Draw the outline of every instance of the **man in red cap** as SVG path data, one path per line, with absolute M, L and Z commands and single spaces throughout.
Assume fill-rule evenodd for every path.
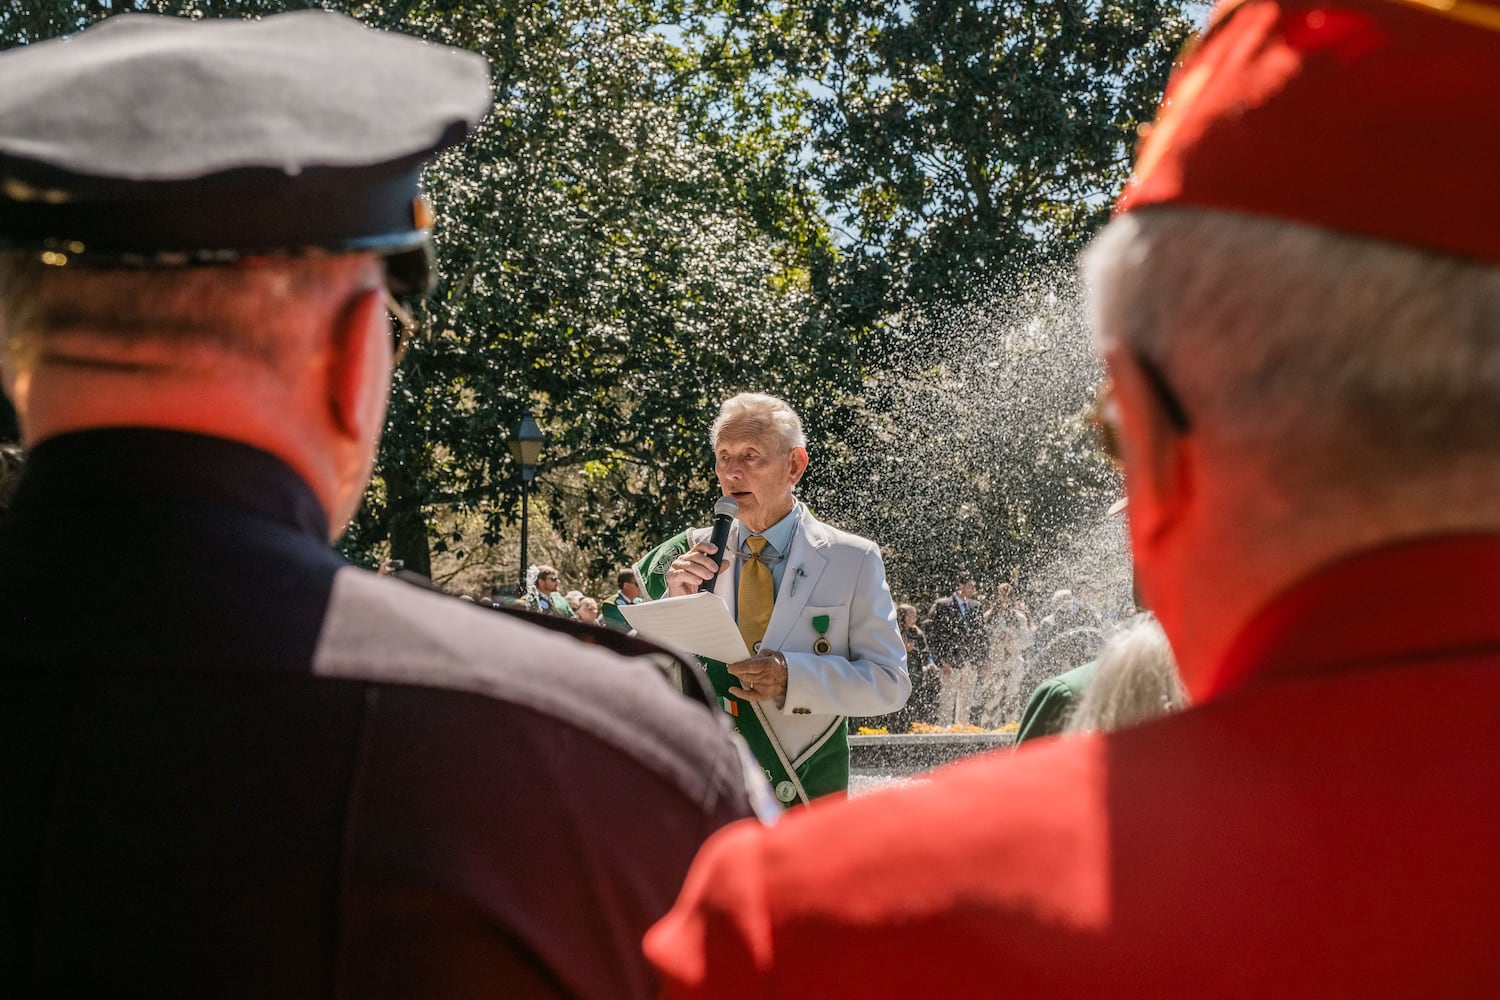
M 670 997 L 1047 995 L 1051 996 L 1459 996 L 1500 992 L 1500 865 L 1484 849 L 1500 828 L 1500 808 L 1486 779 L 1500 768 L 1493 713 L 1500 696 L 1500 10 L 1493 1 L 1335 0 L 1326 3 L 1249 1 L 1222 5 L 1175 75 L 1116 218 L 1086 257 L 1100 346 L 1114 385 L 1101 410 L 1120 446 L 1139 583 L 1172 640 L 1195 708 L 1121 732 L 1041 742 L 1014 755 L 963 762 L 923 784 L 811 811 L 771 829 L 734 824 L 704 845 L 676 907 L 645 939 Z

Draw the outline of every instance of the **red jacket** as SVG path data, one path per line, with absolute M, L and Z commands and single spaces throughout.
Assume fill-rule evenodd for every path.
M 1500 638 L 1500 537 L 1436 540 L 1372 553 L 1339 565 L 1296 588 L 1255 620 L 1219 669 L 1211 696 L 1189 711 L 1111 735 L 1044 741 L 1014 755 L 992 754 L 947 768 L 929 783 L 811 808 L 771 828 L 735 823 L 704 845 L 675 908 L 646 935 L 646 953 L 665 978 L 667 997 L 930 997 L 1037 993 L 1047 996 L 1500 996 Z

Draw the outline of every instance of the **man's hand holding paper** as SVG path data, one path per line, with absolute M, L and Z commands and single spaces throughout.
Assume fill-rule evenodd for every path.
M 739 687 L 729 687 L 729 693 L 742 700 L 761 702 L 774 702 L 777 708 L 783 707 L 787 687 L 788 671 L 786 658 L 779 651 L 763 649 L 758 655 L 728 664 L 726 670 L 740 680 Z

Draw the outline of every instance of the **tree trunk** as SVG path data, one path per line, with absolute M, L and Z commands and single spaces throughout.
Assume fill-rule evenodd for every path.
M 419 503 L 413 494 L 413 485 L 408 478 L 397 471 L 387 470 L 384 474 L 388 490 L 388 517 L 391 559 L 402 560 L 405 569 L 430 577 L 431 573 L 431 560 L 427 529 Z

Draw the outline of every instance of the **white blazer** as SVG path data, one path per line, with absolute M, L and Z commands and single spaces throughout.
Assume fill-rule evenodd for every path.
M 759 705 L 794 766 L 825 740 L 831 727 L 843 716 L 880 716 L 902 707 L 910 692 L 905 650 L 878 546 L 874 542 L 819 522 L 805 506 L 799 505 L 797 526 L 787 553 L 782 577 L 762 648 L 782 652 L 788 663 L 788 680 L 784 707 L 778 711 L 771 701 Z M 715 589 L 734 614 L 737 604 L 738 559 L 730 558 L 721 571 Z M 812 621 L 826 614 L 829 652 L 821 656 L 812 651 L 820 635 Z M 736 520 L 726 551 L 734 553 L 750 532 Z

